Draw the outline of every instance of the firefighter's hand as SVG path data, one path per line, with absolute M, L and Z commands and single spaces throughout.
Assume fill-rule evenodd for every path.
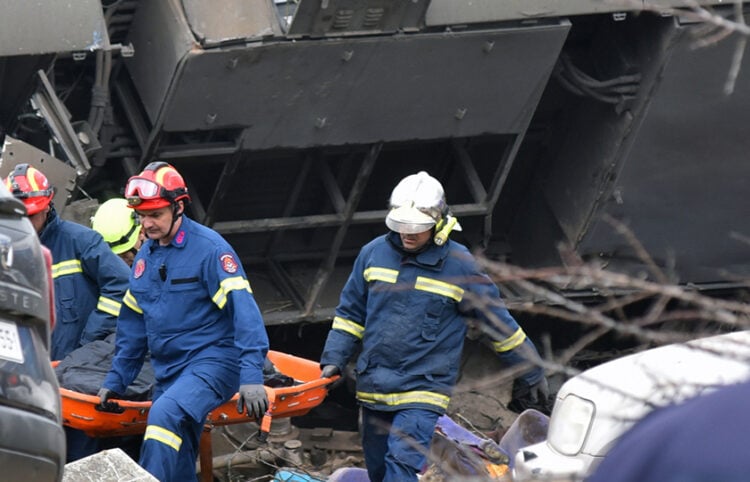
M 108 401 L 111 398 L 117 398 L 118 394 L 106 388 L 102 387 L 98 392 L 97 396 L 99 397 L 100 401 L 100 405 L 104 406 Z
M 341 373 L 338 367 L 334 365 L 325 365 L 322 369 L 320 377 L 323 378 L 330 378 Z
M 551 404 L 549 398 L 549 386 L 546 377 L 542 376 L 539 382 L 531 386 L 527 382 L 520 378 L 514 380 L 511 400 L 507 407 L 511 410 L 520 413 L 527 409 L 535 409 L 545 414 L 549 415 L 551 411 Z
M 238 413 L 243 413 L 246 406 L 247 410 L 247 416 L 253 416 L 258 420 L 260 420 L 268 409 L 269 404 L 266 392 L 262 384 L 248 384 L 244 385 L 240 385 L 237 409 Z

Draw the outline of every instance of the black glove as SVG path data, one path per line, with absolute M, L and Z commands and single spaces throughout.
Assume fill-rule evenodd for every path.
M 546 377 L 542 377 L 540 381 L 533 385 L 531 385 L 519 378 L 515 379 L 513 384 L 511 400 L 508 405 L 508 409 L 520 413 L 527 409 L 535 409 L 547 415 L 551 413 L 552 404 L 550 399 L 549 386 Z
M 109 389 L 101 387 L 97 394 L 100 400 L 100 406 L 104 407 L 108 404 L 115 403 L 108 401 L 112 398 L 121 398 L 120 394 L 117 393 Z
M 262 384 L 248 384 L 246 385 L 241 385 L 239 389 L 239 394 L 237 408 L 238 413 L 243 413 L 246 406 L 248 416 L 254 416 L 259 422 L 268 408 L 269 404 L 266 392 Z
M 341 373 L 338 367 L 334 365 L 325 365 L 322 369 L 321 373 L 320 378 L 330 378 Z
M 104 405 L 109 399 L 114 397 L 114 392 L 106 388 L 101 388 L 98 392 L 97 396 L 100 398 L 100 404 Z

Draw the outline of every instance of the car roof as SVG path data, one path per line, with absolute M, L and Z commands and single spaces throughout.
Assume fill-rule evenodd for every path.
M 635 422 L 657 407 L 673 404 L 717 387 L 741 382 L 750 378 L 750 330 L 723 334 L 651 349 L 610 361 L 585 371 L 563 384 L 558 393 L 558 400 L 572 394 L 594 402 L 596 408 L 594 419 L 583 451 L 594 456 L 603 455 L 615 439 Z

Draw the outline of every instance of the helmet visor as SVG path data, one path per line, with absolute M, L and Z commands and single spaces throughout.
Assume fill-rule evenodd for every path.
M 134 177 L 129 180 L 125 189 L 125 196 L 131 206 L 136 206 L 145 200 L 154 199 L 160 197 L 160 186 L 153 181 L 144 178 Z
M 419 209 L 412 206 L 402 206 L 391 210 L 386 217 L 385 223 L 390 230 L 404 234 L 418 234 L 429 230 L 436 225 L 436 220 L 428 214 Z

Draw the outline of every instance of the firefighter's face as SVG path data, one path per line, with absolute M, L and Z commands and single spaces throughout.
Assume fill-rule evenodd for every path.
M 173 211 L 171 206 L 161 208 L 152 210 L 137 210 L 141 224 L 143 233 L 147 238 L 155 240 L 161 240 L 165 239 L 170 240 L 172 235 L 179 223 L 173 223 Z M 180 205 L 180 210 L 183 208 Z
M 132 266 L 135 256 L 140 249 L 143 243 L 147 239 L 144 234 L 144 230 L 141 228 L 139 231 L 138 239 L 133 247 L 129 250 L 118 255 L 129 265 L 127 266 Z
M 420 233 L 412 234 L 408 234 L 400 233 L 400 237 L 404 248 L 407 251 L 417 251 L 426 245 L 429 241 L 432 235 L 432 229 Z
M 40 233 L 46 222 L 48 214 L 50 210 L 49 206 L 39 212 L 29 216 L 28 217 L 32 225 L 37 233 Z

